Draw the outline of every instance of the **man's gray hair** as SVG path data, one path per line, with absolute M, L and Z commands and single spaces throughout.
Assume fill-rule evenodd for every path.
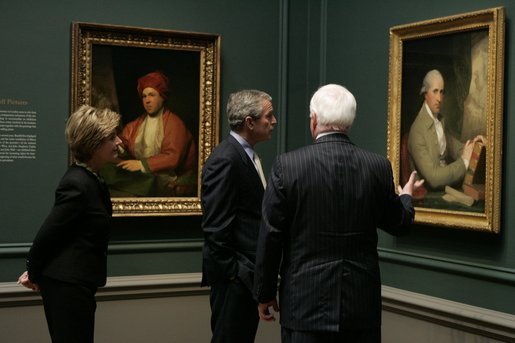
M 353 94 L 344 87 L 336 84 L 328 84 L 318 89 L 314 94 L 310 103 L 310 114 L 316 113 L 318 125 L 327 127 L 335 130 L 346 131 L 351 127 L 355 118 L 357 104 Z
M 426 74 L 423 80 L 422 89 L 421 87 L 420 93 L 421 95 L 426 93 L 426 92 L 430 90 L 432 84 L 434 79 L 437 77 L 441 78 L 443 81 L 443 77 L 442 75 L 437 69 L 433 69 Z
M 106 139 L 116 132 L 120 122 L 120 115 L 109 109 L 100 109 L 86 105 L 82 105 L 77 111 L 70 115 L 66 125 L 65 134 L 67 141 L 73 156 L 78 162 L 86 162 L 90 160 L 95 152 L 104 141 Z
M 235 131 L 240 130 L 246 117 L 249 116 L 255 120 L 260 118 L 263 111 L 263 100 L 272 101 L 272 97 L 266 93 L 258 90 L 240 90 L 240 91 L 230 94 L 228 100 L 227 109 L 228 121 L 231 129 Z

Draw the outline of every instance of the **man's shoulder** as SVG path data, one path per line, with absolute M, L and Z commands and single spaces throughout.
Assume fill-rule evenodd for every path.
M 222 140 L 213 150 L 212 154 L 218 155 L 220 154 L 224 154 L 237 153 L 239 144 L 236 139 L 229 135 L 229 136 Z
M 346 145 L 347 148 L 331 153 L 331 158 L 323 157 L 328 155 L 321 150 L 328 147 L 314 144 L 310 145 L 279 155 L 274 164 L 276 168 L 295 170 L 306 170 L 306 166 L 312 166 L 314 168 L 319 165 L 339 165 L 348 158 L 353 162 L 344 164 L 348 166 L 353 165 L 357 165 L 363 168 L 371 169 L 382 172 L 386 169 L 391 169 L 391 165 L 388 159 L 382 155 L 354 145 Z M 346 156 L 342 160 L 341 156 Z M 343 151 L 348 148 L 347 152 Z
M 229 136 L 217 145 L 213 150 L 208 158 L 207 163 L 211 162 L 215 160 L 225 160 L 229 161 L 239 159 L 241 159 L 242 151 L 244 152 L 243 148 L 239 144 L 235 139 Z
M 423 104 L 418 114 L 412 124 L 411 129 L 411 130 L 418 129 L 424 129 L 429 127 L 433 124 L 433 120 L 430 117 L 424 105 Z
M 138 128 L 141 124 L 145 118 L 146 115 L 144 113 L 143 115 L 139 115 L 139 116 L 133 119 L 126 124 L 124 126 L 123 130 L 125 131 L 130 130 L 134 130 Z
M 308 145 L 298 148 L 297 148 L 291 151 L 280 154 L 277 157 L 278 160 L 296 160 L 301 156 L 306 156 L 312 154 L 314 145 Z
M 304 160 L 311 157 L 316 158 L 319 156 L 324 149 L 333 149 L 333 146 L 329 146 L 317 144 L 311 144 L 279 155 L 277 158 L 281 160 L 293 160 L 295 161 Z M 366 157 L 370 159 L 375 159 L 385 161 L 387 161 L 387 158 L 379 154 L 360 147 L 354 144 L 338 143 L 336 144 L 344 144 L 342 150 L 352 151 L 351 154 Z M 335 152 L 336 155 L 336 149 Z
M 170 110 L 165 108 L 162 114 L 163 121 L 166 125 L 168 123 L 175 124 L 180 123 L 178 124 L 184 125 L 184 123 L 180 116 Z
M 384 163 L 388 164 L 389 162 L 388 158 L 378 153 L 361 147 L 355 146 L 354 147 L 354 155 L 368 161 L 373 162 L 380 163 Z

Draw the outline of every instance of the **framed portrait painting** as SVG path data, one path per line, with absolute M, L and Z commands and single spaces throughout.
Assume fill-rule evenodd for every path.
M 390 32 L 389 97 L 388 130 L 388 157 L 392 163 L 396 184 L 404 184 L 415 169 L 419 178 L 425 179 L 424 186 L 413 194 L 416 211 L 415 221 L 422 224 L 498 233 L 500 228 L 502 160 L 504 44 L 504 9 L 500 7 L 392 27 Z
M 215 34 L 196 33 L 87 23 L 72 23 L 72 112 L 85 104 L 100 108 L 108 108 L 119 113 L 122 119 L 119 134 L 121 141 L 118 163 L 108 165 L 99 172 L 109 188 L 113 204 L 113 216 L 200 215 L 200 170 L 218 140 L 219 96 L 220 36 Z

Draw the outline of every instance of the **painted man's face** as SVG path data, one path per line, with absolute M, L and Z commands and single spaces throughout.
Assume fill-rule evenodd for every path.
M 148 114 L 153 115 L 159 112 L 163 106 L 165 100 L 161 96 L 158 91 L 151 87 L 148 87 L 143 90 L 142 95 L 142 99 L 143 105 L 145 109 Z
M 434 116 L 440 113 L 441 109 L 444 99 L 444 83 L 443 78 L 439 76 L 435 76 L 431 81 L 430 87 L 425 93 L 425 100 L 431 111 Z

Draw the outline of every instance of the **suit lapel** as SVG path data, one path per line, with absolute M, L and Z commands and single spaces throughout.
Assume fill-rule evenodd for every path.
M 428 113 L 424 104 L 423 103 L 421 110 L 422 114 L 422 118 L 421 118 L 424 124 L 424 127 L 429 130 L 430 129 L 434 126 L 434 122 L 431 118 L 429 113 Z M 435 133 L 436 135 L 436 130 Z
M 247 154 L 245 150 L 237 140 L 230 134 L 227 139 L 227 140 L 236 150 L 240 156 L 241 161 L 247 170 L 249 175 L 253 181 L 263 187 L 260 177 L 253 162 Z
M 243 163 L 248 166 L 248 165 L 253 163 L 247 154 L 244 149 L 238 141 L 231 135 L 229 135 L 227 140 L 236 150 L 239 154 Z

